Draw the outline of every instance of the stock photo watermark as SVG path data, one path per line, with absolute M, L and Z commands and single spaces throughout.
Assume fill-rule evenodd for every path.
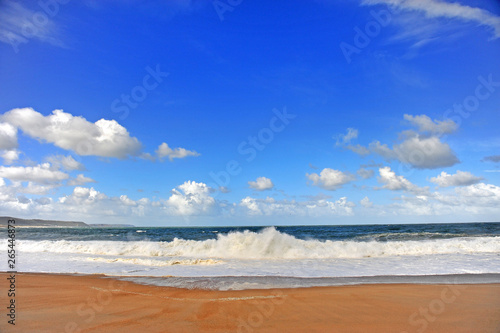
M 119 118 L 123 120 L 128 117 L 130 110 L 138 107 L 140 103 L 146 99 L 149 93 L 157 88 L 163 82 L 164 78 L 168 77 L 170 73 L 161 71 L 159 63 L 154 69 L 148 65 L 144 70 L 148 73 L 142 77 L 141 84 L 135 86 L 131 89 L 129 94 L 123 93 L 117 98 L 113 100 L 110 107 L 113 113 L 119 114 Z
M 261 128 L 256 135 L 250 135 L 244 140 L 238 144 L 237 149 L 238 154 L 243 157 L 246 162 L 250 163 L 258 156 L 258 152 L 263 151 L 274 139 L 276 135 L 284 130 L 297 115 L 289 114 L 285 106 L 283 110 L 273 109 L 274 116 L 270 119 L 268 127 Z M 223 170 L 216 172 L 211 171 L 209 174 L 212 179 L 218 186 L 213 187 L 224 188 L 228 186 L 232 177 L 239 175 L 243 170 L 243 166 L 238 160 L 232 159 L 227 162 Z
M 497 90 L 500 86 L 500 81 L 494 81 L 493 74 L 490 73 L 487 77 L 480 75 L 477 78 L 478 83 L 474 89 L 474 93 L 466 96 L 460 103 L 456 103 L 450 108 L 445 110 L 442 117 L 443 121 L 451 121 L 455 123 L 458 129 L 461 125 L 463 120 L 468 118 L 480 109 L 481 102 L 490 98 Z M 410 165 L 423 165 L 425 161 L 429 158 L 428 153 L 432 148 L 429 141 L 425 141 L 422 149 L 416 149 L 410 152 L 408 159 L 402 162 L 399 167 L 399 172 L 405 175 L 411 174 L 414 170 Z M 439 132 L 434 135 L 441 140 L 446 139 L 447 135 L 441 127 Z
M 278 290 L 276 295 L 268 300 L 259 300 L 253 302 L 257 309 L 251 312 L 247 315 L 243 317 L 238 317 L 237 333 L 249 333 L 253 332 L 264 324 L 265 320 L 270 318 L 274 313 L 277 305 L 282 305 L 285 301 L 284 295 L 282 291 Z
M 49 0 L 45 1 L 41 0 L 36 2 L 41 10 L 36 11 L 30 18 L 23 20 L 19 35 L 12 32 L 6 35 L 9 43 L 12 47 L 15 53 L 19 53 L 19 45 L 28 43 L 29 40 L 40 35 L 43 30 L 49 25 L 51 19 L 55 17 L 59 13 L 60 5 L 64 5 L 70 2 L 70 0 Z
M 86 301 L 81 303 L 77 306 L 75 311 L 80 320 L 71 321 L 66 323 L 64 327 L 64 333 L 78 333 L 82 331 L 81 327 L 90 324 L 96 317 L 100 313 L 102 313 L 106 306 L 110 304 L 113 300 L 115 293 L 124 291 L 118 288 L 120 288 L 126 285 L 126 282 L 115 280 L 110 280 L 106 289 L 98 288 L 92 288 L 98 291 L 97 293 L 88 297 Z
M 466 119 L 474 112 L 478 110 L 480 106 L 480 102 L 489 99 L 494 92 L 495 94 L 496 88 L 500 87 L 500 81 L 493 81 L 493 75 L 490 73 L 486 78 L 481 75 L 477 77 L 479 83 L 474 90 L 474 93 L 465 97 L 461 103 L 457 103 L 453 104 L 453 108 L 447 109 L 443 115 L 443 119 L 447 120 L 449 119 L 455 122 L 459 126 L 461 125 L 462 119 Z
M 8 285 L 7 294 L 8 298 L 7 315 L 7 320 L 8 324 L 15 326 L 16 316 L 16 272 L 17 274 L 16 265 L 16 231 L 15 227 L 16 221 L 13 219 L 9 219 L 7 222 L 7 264 L 8 270 L 6 273 L 10 275 L 7 277 Z
M 226 12 L 233 12 L 236 7 L 240 5 L 243 1 L 244 0 L 213 0 L 212 4 L 220 20 L 220 21 L 224 21 L 224 16 Z
M 418 311 L 413 312 L 408 318 L 408 323 L 416 329 L 409 331 L 403 331 L 400 333 L 409 333 L 411 332 L 422 333 L 426 331 L 430 324 L 436 321 L 439 316 L 443 313 L 450 304 L 454 303 L 457 299 L 468 286 L 466 285 L 450 284 L 442 289 L 439 296 L 433 299 L 426 306 L 418 308 Z
M 341 50 L 347 63 L 351 64 L 353 55 L 357 55 L 361 53 L 364 48 L 368 47 L 372 41 L 374 39 L 380 34 L 383 28 L 389 25 L 392 20 L 392 15 L 396 14 L 400 11 L 397 8 L 388 8 L 377 11 L 371 10 L 370 13 L 371 20 L 366 23 L 363 28 L 356 26 L 353 29 L 355 33 L 351 44 L 343 41 L 339 44 Z

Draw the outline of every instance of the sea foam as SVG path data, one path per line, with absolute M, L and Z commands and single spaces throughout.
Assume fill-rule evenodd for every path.
M 91 241 L 45 240 L 41 241 L 25 240 L 19 241 L 19 250 L 25 252 L 75 253 L 82 254 L 121 256 L 161 257 L 176 257 L 224 259 L 323 259 L 348 258 L 357 258 L 399 256 L 416 256 L 438 254 L 467 254 L 500 253 L 500 237 L 463 237 L 434 240 L 433 239 L 396 241 L 356 240 L 336 241 L 330 240 L 322 241 L 313 239 L 303 240 L 281 232 L 271 227 L 258 232 L 246 231 L 223 234 L 217 234 L 217 238 L 200 241 L 180 239 L 175 239 L 169 242 L 145 241 Z

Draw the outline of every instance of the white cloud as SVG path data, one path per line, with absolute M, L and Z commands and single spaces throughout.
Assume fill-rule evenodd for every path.
M 7 150 L 0 152 L 0 156 L 3 158 L 4 162 L 4 164 L 11 164 L 19 159 L 19 151 L 15 149 L 11 150 Z
M 15 199 L 15 192 L 8 186 L 7 185 L 4 179 L 0 177 L 0 208 L 2 202 L 4 203 L 12 201 Z
M 347 145 L 345 148 L 354 152 L 362 156 L 364 156 L 370 154 L 370 150 L 367 148 L 358 144 L 356 145 Z
M 96 181 L 91 178 L 87 177 L 86 177 L 82 174 L 78 174 L 77 177 L 69 180 L 68 183 L 69 186 L 79 186 L 83 185 L 87 183 L 95 183 Z
M 17 136 L 17 129 L 13 126 L 7 123 L 0 123 L 0 150 L 12 150 L 18 147 Z
M 58 33 L 58 28 L 50 18 L 44 12 L 40 6 L 38 11 L 31 10 L 23 6 L 21 2 L 7 0 L 0 4 L 0 42 L 13 45 L 15 51 L 17 52 L 19 47 L 15 45 L 26 43 L 31 39 L 35 39 L 41 42 L 45 42 L 55 46 L 64 47 L 63 42 L 57 37 Z M 34 18 L 42 16 L 44 16 L 43 24 L 37 23 Z
M 24 196 L 25 195 L 21 195 L 17 197 L 19 203 L 26 204 L 31 203 L 31 200 Z
M 175 148 L 173 149 L 169 147 L 167 143 L 162 143 L 158 148 L 156 151 L 157 157 L 161 160 L 166 157 L 171 161 L 176 158 L 184 158 L 190 156 L 199 156 L 200 154 L 195 151 L 185 150 L 187 149 L 181 148 Z
M 80 187 L 75 187 L 72 194 L 59 198 L 58 203 L 53 205 L 54 209 L 65 214 L 71 214 L 75 216 L 81 216 L 94 219 L 104 216 L 108 218 L 118 218 L 118 221 L 130 221 L 130 219 L 139 216 L 144 216 L 153 213 L 164 216 L 163 206 L 159 202 L 155 213 L 151 209 L 153 206 L 149 199 L 145 198 L 134 200 L 125 195 L 121 195 L 117 197 L 110 197 L 92 188 Z
M 11 190 L 15 193 L 21 193 L 37 195 L 44 195 L 48 193 L 61 186 L 61 183 L 47 183 L 43 184 L 35 183 L 31 181 L 27 182 L 24 186 L 21 181 L 13 181 L 10 186 Z
M 8 201 L 13 198 L 14 198 L 19 194 L 23 194 L 44 195 L 56 188 L 60 186 L 60 184 L 46 184 L 42 185 L 31 182 L 27 182 L 24 186 L 21 181 L 11 181 L 10 185 L 6 184 L 4 179 L 0 177 L 0 201 Z
M 441 142 L 439 138 L 435 136 L 427 137 L 423 137 L 420 135 L 416 135 L 412 137 L 409 137 L 401 143 L 393 146 L 393 153 L 395 154 L 395 158 L 404 163 L 409 164 L 418 169 L 433 169 L 441 167 L 448 167 L 459 163 L 459 161 L 455 154 L 447 143 Z
M 138 157 L 140 158 L 148 160 L 152 162 L 156 161 L 156 159 L 152 154 L 148 153 L 143 153 Z
M 262 201 L 258 199 L 257 199 L 247 196 L 240 201 L 240 206 L 247 208 L 250 215 L 262 215 L 263 213 L 259 206 L 259 201 Z
M 67 156 L 61 155 L 54 155 L 56 156 L 51 156 L 45 159 L 56 169 L 60 169 L 62 168 L 68 171 L 79 170 L 81 171 L 86 169 L 83 164 L 75 160 L 72 156 L 68 155 Z
M 340 146 L 345 145 L 351 142 L 351 140 L 356 139 L 358 136 L 358 130 L 353 128 L 347 128 L 347 130 L 346 134 L 343 134 L 337 135 L 336 140 L 336 146 Z
M 104 194 L 98 191 L 93 188 L 87 188 L 78 186 L 73 189 L 73 191 L 70 195 L 59 198 L 59 202 L 67 204 L 81 205 L 85 205 L 94 204 L 95 201 L 107 199 L 108 197 Z
M 321 171 L 319 175 L 315 173 L 310 174 L 306 173 L 306 177 L 313 182 L 313 185 L 320 187 L 327 190 L 336 190 L 355 179 L 353 175 L 329 168 L 326 168 Z
M 2 116 L 2 120 L 22 130 L 24 134 L 42 141 L 46 141 L 66 150 L 71 150 L 80 155 L 91 155 L 105 157 L 114 157 L 123 159 L 129 156 L 136 156 L 140 154 L 141 149 L 141 145 L 137 138 L 130 136 L 127 130 L 114 120 L 109 120 L 101 119 L 94 123 L 88 121 L 84 118 L 79 116 L 74 116 L 61 110 L 54 110 L 51 115 L 45 116 L 31 108 L 17 108 L 9 111 Z
M 495 201 L 500 203 L 500 187 L 492 184 L 479 183 L 479 184 L 470 185 L 465 187 L 460 187 L 455 189 L 456 193 L 463 197 L 476 199 L 480 200 L 489 198 Z
M 374 176 L 374 171 L 370 169 L 360 168 L 356 173 L 364 179 L 368 179 Z
M 413 193 L 419 194 L 426 193 L 428 189 L 426 188 L 421 188 L 416 185 L 412 183 L 402 176 L 398 176 L 394 171 L 392 171 L 390 167 L 383 167 L 379 168 L 379 172 L 380 176 L 378 178 L 379 183 L 384 184 L 382 188 L 394 191 L 398 191 L 401 190 Z
M 225 186 L 219 186 L 218 190 L 222 193 L 228 193 L 232 191 L 227 187 Z
M 426 132 L 432 134 L 447 134 L 452 133 L 456 131 L 458 127 L 456 123 L 450 119 L 443 121 L 435 120 L 431 120 L 431 118 L 426 115 L 420 115 L 414 116 L 405 114 L 403 118 L 413 125 L 416 126 L 419 132 Z
M 248 183 L 250 188 L 260 191 L 269 190 L 273 188 L 275 186 L 274 185 L 270 179 L 265 177 L 259 177 L 255 180 L 257 181 L 249 181 Z
M 172 190 L 172 194 L 167 201 L 167 206 L 171 208 L 173 215 L 207 215 L 211 213 L 215 207 L 216 202 L 214 198 L 210 196 L 211 189 L 206 184 L 192 181 L 185 181 L 183 184 Z
M 341 146 L 358 154 L 364 156 L 364 155 L 368 155 L 370 152 L 367 148 L 362 146 L 359 144 L 354 145 L 350 143 L 352 140 L 357 138 L 359 133 L 360 132 L 356 129 L 352 128 L 347 128 L 346 134 L 340 134 L 335 137 L 336 139 L 336 146 Z
M 121 195 L 119 198 L 121 202 L 125 205 L 130 206 L 136 206 L 137 204 L 134 200 L 130 199 L 127 195 Z
M 454 19 L 466 22 L 470 22 L 485 26 L 493 30 L 493 38 L 500 38 L 500 18 L 492 13 L 486 10 L 480 8 L 463 5 L 456 2 L 447 2 L 439 0 L 364 0 L 363 4 L 371 5 L 378 4 L 386 4 L 408 12 L 415 12 L 424 14 L 428 18 L 437 18 Z M 424 25 L 423 21 L 420 25 Z
M 45 184 L 57 182 L 64 180 L 69 178 L 69 175 L 63 172 L 51 169 L 50 163 L 44 163 L 33 167 L 11 166 L 10 167 L 0 166 L 0 177 L 8 178 L 13 181 L 29 181 L 37 183 Z
M 465 172 L 459 170 L 453 175 L 448 174 L 444 171 L 439 175 L 430 179 L 430 181 L 442 187 L 461 186 L 465 186 L 475 184 L 480 182 L 484 178 L 475 176 L 469 172 Z
M 399 135 L 401 142 L 393 145 L 392 148 L 385 144 L 375 141 L 371 142 L 367 148 L 359 145 L 355 146 L 347 146 L 347 148 L 361 155 L 366 155 L 370 152 L 381 156 L 388 160 L 396 160 L 419 169 L 432 169 L 452 166 L 460 162 L 453 151 L 447 143 L 442 142 L 439 135 L 445 133 L 450 133 L 456 130 L 457 126 L 454 122 L 450 120 L 444 121 L 432 120 L 426 115 L 413 116 L 409 115 L 404 115 L 405 119 L 412 125 L 416 127 L 421 133 L 410 130 L 402 131 Z
M 373 207 L 373 201 L 372 203 L 368 197 L 364 197 L 361 201 L 360 199 L 360 204 L 364 207 L 368 208 Z
M 419 195 L 412 197 L 401 196 L 400 198 L 395 198 L 395 203 L 390 205 L 386 206 L 393 214 L 414 216 L 416 215 L 439 216 L 447 215 L 452 217 L 454 222 L 461 221 L 467 221 L 473 218 L 477 219 L 484 218 L 496 221 L 496 217 L 500 214 L 500 187 L 490 184 L 479 183 L 477 184 L 455 188 L 454 193 L 442 193 L 436 192 L 429 196 L 421 196 Z
M 304 201 L 300 202 L 293 200 L 279 200 L 269 197 L 263 199 L 259 199 L 250 197 L 246 197 L 240 201 L 239 206 L 243 208 L 245 213 L 249 215 L 280 216 L 309 216 L 313 217 L 324 216 L 346 216 L 353 215 L 353 208 L 356 205 L 352 202 L 348 201 L 346 197 L 342 197 L 336 201 L 331 201 L 323 199 Z
M 41 197 L 34 200 L 34 201 L 39 204 L 43 206 L 44 205 L 48 205 L 52 203 L 52 199 L 47 197 Z

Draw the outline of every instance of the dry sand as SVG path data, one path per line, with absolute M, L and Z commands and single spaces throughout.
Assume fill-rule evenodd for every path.
M 40 274 L 16 274 L 16 326 L 7 323 L 8 301 L 6 289 L 2 287 L 1 298 L 3 311 L 0 326 L 0 332 L 223 332 L 448 332 L 500 332 L 500 284 L 456 285 L 413 285 L 409 284 L 369 285 L 284 289 L 228 291 L 191 290 L 141 285 L 97 276 L 83 276 Z M 8 274 L 1 272 L 2 286 L 8 286 Z

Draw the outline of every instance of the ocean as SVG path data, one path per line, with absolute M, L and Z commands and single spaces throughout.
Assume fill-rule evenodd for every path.
M 75 273 L 80 274 L 102 274 L 136 282 L 165 286 L 227 290 L 338 285 L 365 283 L 389 283 L 402 282 L 425 283 L 500 282 L 500 223 L 452 223 L 444 224 L 352 225 L 320 226 L 234 227 L 189 227 L 185 228 L 163 227 L 92 228 L 18 228 L 16 236 L 17 272 Z M 8 272 L 6 259 L 0 262 L 0 270 Z M 3 244 L 7 244 L 6 232 L 1 236 Z

